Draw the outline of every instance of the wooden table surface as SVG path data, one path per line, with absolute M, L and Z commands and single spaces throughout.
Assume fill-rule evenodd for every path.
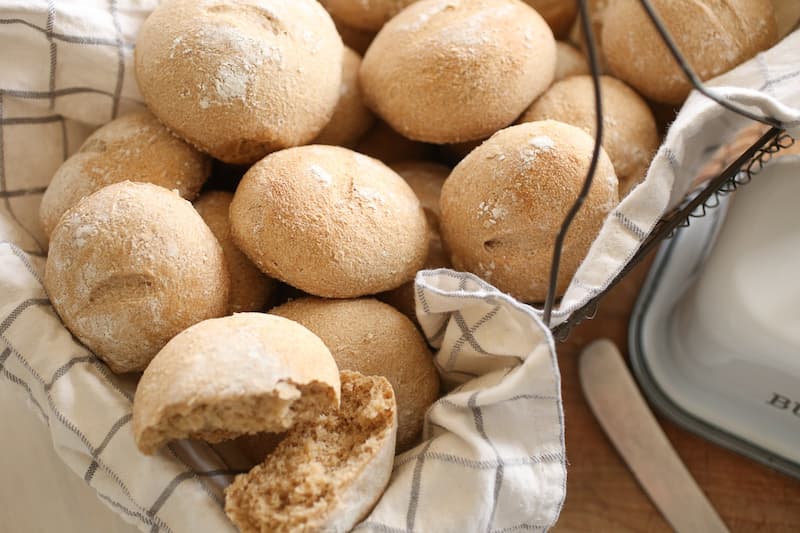
M 640 531 L 670 531 L 670 528 L 642 490 L 605 435 L 586 404 L 578 378 L 577 361 L 582 348 L 594 339 L 604 337 L 612 339 L 627 358 L 627 326 L 636 296 L 649 267 L 649 260 L 635 270 L 601 302 L 596 319 L 582 323 L 558 348 L 565 414 L 568 467 L 567 498 L 555 531 L 560 532 L 610 531 L 617 532 Z M 781 474 L 696 436 L 659 416 L 662 427 L 684 462 L 732 532 L 800 532 L 800 481 Z

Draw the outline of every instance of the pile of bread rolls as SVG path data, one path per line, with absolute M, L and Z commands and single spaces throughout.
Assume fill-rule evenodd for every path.
M 472 272 L 523 301 L 544 299 L 554 238 L 586 175 L 594 144 L 593 85 L 581 48 L 556 40 L 574 25 L 578 7 L 574 1 L 522 0 L 164 0 L 142 26 L 135 48 L 136 76 L 148 110 L 125 115 L 98 129 L 56 172 L 41 204 L 41 222 L 50 242 L 44 282 L 55 309 L 71 332 L 116 372 L 142 372 L 133 407 L 134 436 L 142 453 L 153 453 L 172 439 L 191 438 L 212 442 L 245 437 L 271 443 L 251 472 L 240 475 L 227 491 L 226 512 L 242 531 L 348 530 L 368 513 L 388 481 L 394 455 L 419 443 L 425 411 L 440 394 L 439 378 L 428 347 L 414 323 L 412 279 L 421 268 L 451 267 Z M 643 177 L 660 139 L 651 103 L 679 104 L 690 88 L 634 0 L 591 1 L 608 71 L 602 78 L 605 136 L 594 184 L 567 237 L 557 288 L 563 292 L 612 208 Z M 701 77 L 711 78 L 775 42 L 775 20 L 768 0 L 727 2 L 655 0 L 654 4 Z

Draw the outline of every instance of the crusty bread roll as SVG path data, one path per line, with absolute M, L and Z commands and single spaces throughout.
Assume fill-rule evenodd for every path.
M 222 247 L 230 276 L 230 299 L 229 312 L 236 313 L 264 310 L 275 287 L 275 282 L 263 274 L 236 246 L 231 237 L 229 217 L 229 207 L 233 197 L 233 193 L 222 191 L 209 191 L 202 194 L 194 204 L 195 208 L 211 230 Z
M 225 491 L 225 512 L 242 533 L 288 533 L 303 531 L 348 532 L 365 517 L 379 499 L 390 478 L 393 463 L 396 428 L 396 409 L 394 396 L 389 382 L 383 377 L 366 377 L 354 372 L 343 371 L 341 375 L 342 398 L 340 411 L 295 425 L 273 453 L 248 473 L 239 475 Z
M 620 197 L 625 196 L 644 176 L 652 158 L 659 145 L 659 137 L 654 116 L 646 102 L 629 87 L 619 80 L 603 75 L 600 79 L 603 104 L 604 135 L 602 143 L 612 163 L 620 185 Z M 521 123 L 552 119 L 578 127 L 594 137 L 596 124 L 594 100 L 594 89 L 592 77 L 587 74 L 565 79 L 554 84 L 521 116 Z
M 590 69 L 586 57 L 577 49 L 568 43 L 561 41 L 556 41 L 556 65 L 554 78 L 554 82 L 561 80 L 570 76 L 585 74 L 590 74 Z
M 233 239 L 241 249 L 263 272 L 316 296 L 341 298 L 356 297 L 392 289 L 411 279 L 424 262 L 428 247 L 427 223 L 419 201 L 404 180 L 379 161 L 340 147 L 314 145 L 288 149 L 269 155 L 249 170 L 239 185 L 230 209 Z
M 139 111 L 127 114 L 112 121 L 97 130 L 85 140 L 81 148 L 58 168 L 42 198 L 40 209 L 40 219 L 45 235 L 49 236 L 63 213 L 76 204 L 80 199 L 93 193 L 105 186 L 123 181 L 148 182 L 178 191 L 180 195 L 189 200 L 194 199 L 211 171 L 211 159 L 174 136 L 148 111 Z
M 133 430 L 138 448 L 145 454 L 151 454 L 168 441 L 183 438 L 197 438 L 213 442 L 244 434 L 253 434 L 264 431 L 281 432 L 304 420 L 315 420 L 321 413 L 339 407 L 340 383 L 338 368 L 329 351 L 318 337 L 302 326 L 285 318 L 258 313 L 240 313 L 231 316 L 203 321 L 183 331 L 167 343 L 146 368 L 138 384 L 133 405 Z
M 343 51 L 342 42 L 328 13 L 315 0 L 240 0 L 236 2 L 184 0 L 166 0 L 157 7 L 142 25 L 135 47 L 136 73 L 139 87 L 149 108 L 165 125 L 197 147 L 226 162 L 241 164 L 253 163 L 271 151 L 310 142 L 328 122 L 339 98 Z
M 441 229 L 455 268 L 472 272 L 522 301 L 541 302 L 546 296 L 554 242 L 565 216 L 577 197 L 586 177 L 595 140 L 577 127 L 554 121 L 526 123 L 501 130 L 468 155 L 453 171 L 443 186 L 441 201 L 442 216 Z M 606 217 L 618 202 L 617 179 L 608 156 L 602 151 L 592 187 L 586 200 L 569 229 L 561 258 L 557 289 L 559 294 L 563 293 L 600 229 Z
M 430 269 L 450 267 L 450 261 L 443 247 L 439 228 L 440 222 L 440 212 L 439 201 L 443 184 L 451 171 L 448 167 L 435 163 L 423 161 L 407 161 L 391 165 L 391 168 L 404 178 L 419 199 L 427 217 L 430 233 L 430 242 L 428 255 L 423 268 Z M 413 279 L 397 288 L 380 295 L 380 299 L 393 306 L 413 321 L 417 321 Z
M 534 99 L 551 84 L 555 67 L 555 43 L 551 30 L 537 12 L 519 0 L 421 0 L 411 5 L 386 24 L 373 41 L 362 62 L 360 80 L 367 105 L 401 134 L 412 139 L 436 143 L 454 143 L 483 138 L 514 121 Z
M 377 120 L 374 125 L 361 139 L 355 149 L 358 152 L 377 159 L 386 164 L 408 160 L 423 160 L 432 156 L 434 151 L 433 146 L 406 138 L 395 131 L 387 124 L 381 120 Z
M 530 5 L 543 17 L 550 27 L 555 35 L 560 37 L 568 33 L 578 13 L 578 5 L 576 0 L 523 0 Z
M 333 17 L 354 28 L 376 32 L 388 21 L 406 7 L 412 4 L 418 0 L 321 0 L 322 4 L 326 7 Z
M 397 448 L 400 453 L 415 445 L 422 429 L 425 412 L 439 396 L 439 378 L 430 352 L 424 340 L 412 322 L 405 316 L 390 306 L 373 299 L 341 300 L 328 300 L 316 298 L 304 298 L 289 302 L 269 312 L 298 322 L 319 336 L 330 350 L 340 369 L 356 371 L 366 375 L 380 375 L 388 379 L 394 389 L 397 400 L 398 424 Z
M 732 0 L 725 2 L 706 0 L 653 0 L 653 5 L 681 52 L 700 79 L 706 80 L 725 72 L 770 46 L 776 41 L 777 33 L 771 0 Z M 677 104 L 684 101 L 692 87 L 638 1 L 634 0 L 616 0 L 608 5 L 603 16 L 602 45 L 611 73 L 628 83 L 648 98 L 659 102 Z
M 365 53 L 375 36 L 375 32 L 360 29 L 352 27 L 333 17 L 334 23 L 345 46 L 350 48 L 362 56 Z
M 361 91 L 358 81 L 358 74 L 361 63 L 361 57 L 347 46 L 344 53 L 342 78 L 339 101 L 329 122 L 315 140 L 314 144 L 325 144 L 351 147 L 369 130 L 374 121 L 374 117 L 370 110 L 364 105 Z
M 118 373 L 142 370 L 162 347 L 176 334 L 195 323 L 225 314 L 228 308 L 229 278 L 222 249 L 212 233 L 188 201 L 181 199 L 175 192 L 147 183 L 122 182 L 108 186 L 85 198 L 63 215 L 52 234 L 45 272 L 45 286 L 55 308 L 64 323 L 75 336 Z

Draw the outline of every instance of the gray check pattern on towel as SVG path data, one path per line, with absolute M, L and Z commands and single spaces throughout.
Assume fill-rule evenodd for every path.
M 130 418 L 135 378 L 116 376 L 72 337 L 55 314 L 42 287 L 45 242 L 38 223 L 38 204 L 55 169 L 76 150 L 94 128 L 142 104 L 132 69 L 133 45 L 138 28 L 158 0 L 0 0 L 0 386 L 16 390 L 49 428 L 55 450 L 70 468 L 96 490 L 100 500 L 143 531 L 161 532 L 234 531 L 222 510 L 222 490 L 243 464 L 233 448 L 178 441 L 151 458 L 141 455 L 134 446 Z M 552 337 L 540 322 L 537 310 L 519 303 L 474 276 L 447 270 L 425 271 L 417 276 L 418 315 L 427 337 L 438 350 L 435 361 L 445 382 L 457 388 L 429 409 L 423 444 L 399 456 L 387 492 L 358 530 L 382 532 L 478 531 L 505 532 L 546 530 L 557 520 L 565 495 L 566 471 L 559 375 Z M 671 129 L 643 184 L 624 200 L 608 220 L 554 315 L 558 322 L 607 283 L 629 258 L 667 208 L 682 198 L 709 148 L 725 142 L 744 121 L 693 94 Z M 795 127 L 800 121 L 800 56 L 800 33 L 794 33 L 779 45 L 714 82 L 720 90 Z

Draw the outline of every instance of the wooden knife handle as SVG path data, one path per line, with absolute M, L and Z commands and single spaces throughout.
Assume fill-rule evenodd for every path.
M 612 342 L 604 339 L 590 344 L 581 355 L 579 363 L 579 373 L 583 391 L 592 410 L 609 438 L 645 491 L 672 527 L 680 533 L 706 532 L 711 533 L 729 531 L 691 475 L 677 454 L 642 397 L 619 351 Z

